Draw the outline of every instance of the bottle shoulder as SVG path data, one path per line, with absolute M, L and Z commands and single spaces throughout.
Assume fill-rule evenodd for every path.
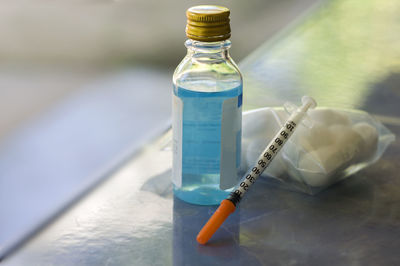
M 192 84 L 198 87 L 199 82 L 202 82 L 209 85 L 204 87 L 213 87 L 213 90 L 223 90 L 242 85 L 242 76 L 236 64 L 230 57 L 224 58 L 217 56 L 208 55 L 206 56 L 187 56 L 183 59 L 174 72 L 173 81 L 175 86 L 185 87 L 191 90 Z M 211 88 L 204 88 L 204 90 L 208 90 Z

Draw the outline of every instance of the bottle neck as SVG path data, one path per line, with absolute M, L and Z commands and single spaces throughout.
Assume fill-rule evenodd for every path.
M 214 55 L 218 55 L 222 57 L 227 58 L 229 57 L 229 49 L 231 45 L 231 41 L 229 40 L 220 41 L 216 42 L 205 42 L 189 39 L 185 42 L 185 46 L 187 47 L 189 57 L 190 56 L 201 55 L 210 54 Z

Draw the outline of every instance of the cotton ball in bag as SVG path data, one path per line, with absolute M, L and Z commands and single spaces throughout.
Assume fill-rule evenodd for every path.
M 342 159 L 344 163 L 349 162 L 353 162 L 357 157 L 363 148 L 364 142 L 362 137 L 350 126 L 336 125 L 330 126 L 330 129 L 332 134 L 336 136 L 337 140 L 335 145 L 339 153 L 340 158 Z
M 372 126 L 364 122 L 361 122 L 354 125 L 353 128 L 362 138 L 363 139 L 363 143 L 362 148 L 358 156 L 360 160 L 368 159 L 374 155 L 377 149 L 378 141 L 378 133 L 375 127 Z
M 314 122 L 312 127 L 310 128 L 300 125 L 297 130 L 294 134 L 294 141 L 300 145 L 305 151 L 311 151 L 324 146 L 332 145 L 335 141 L 335 137 L 331 133 L 329 127 L 320 122 Z
M 311 186 L 324 186 L 329 185 L 335 180 L 332 180 L 339 171 L 344 169 L 350 165 L 355 160 L 362 149 L 364 141 L 360 135 L 350 126 L 342 125 L 334 125 L 329 128 L 330 132 L 335 138 L 335 142 L 331 145 L 319 148 L 306 154 L 300 159 L 299 166 L 303 171 L 303 178 L 306 183 Z
M 329 180 L 330 176 L 325 168 L 326 168 L 327 161 L 322 160 L 325 156 L 334 158 L 335 149 L 334 145 L 326 147 L 321 147 L 320 149 L 314 150 L 308 153 L 304 154 L 301 158 L 299 163 L 299 167 L 302 172 L 303 180 L 307 185 L 315 187 L 324 186 L 329 184 L 330 182 Z M 337 165 L 342 162 L 336 162 Z
M 345 114 L 331 109 L 315 109 L 309 111 L 309 115 L 313 121 L 315 121 L 327 126 L 334 125 L 350 125 L 351 121 L 349 117 Z
M 310 152 L 316 149 L 326 146 L 332 145 L 336 142 L 334 134 L 333 136 L 329 127 L 332 125 L 350 125 L 350 120 L 348 116 L 339 112 L 333 110 L 327 109 L 315 109 L 309 111 L 309 116 L 312 122 L 312 127 L 310 128 L 300 125 L 297 129 L 293 136 L 294 142 L 306 152 Z

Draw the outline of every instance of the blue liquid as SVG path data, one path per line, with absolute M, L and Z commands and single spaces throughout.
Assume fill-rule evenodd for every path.
M 236 182 L 233 183 L 231 188 L 224 190 L 220 190 L 220 169 L 221 147 L 221 124 L 223 104 L 227 99 L 237 98 L 237 108 L 240 108 L 242 101 L 242 86 L 240 85 L 232 89 L 216 92 L 205 92 L 188 90 L 180 87 L 175 88 L 174 94 L 180 98 L 183 103 L 182 132 L 182 186 L 179 188 L 174 185 L 174 194 L 179 198 L 190 203 L 202 205 L 215 205 L 220 203 L 231 191 Z M 237 148 L 236 151 L 236 169 L 238 169 L 240 164 L 240 160 L 241 130 L 239 129 L 236 133 Z M 233 178 L 237 181 L 237 175 Z

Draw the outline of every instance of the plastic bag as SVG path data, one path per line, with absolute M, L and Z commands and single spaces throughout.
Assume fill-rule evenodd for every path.
M 268 178 L 268 182 L 287 189 L 299 191 L 313 195 L 333 184 L 348 177 L 378 160 L 391 142 L 396 138 L 385 126 L 365 112 L 356 110 L 343 110 L 328 108 L 318 108 L 309 111 L 308 126 L 306 122 L 298 126 L 296 131 L 261 177 Z M 287 113 L 284 109 L 262 108 L 243 113 L 242 158 L 241 170 L 245 171 L 252 166 L 271 139 L 281 127 L 288 117 Z

